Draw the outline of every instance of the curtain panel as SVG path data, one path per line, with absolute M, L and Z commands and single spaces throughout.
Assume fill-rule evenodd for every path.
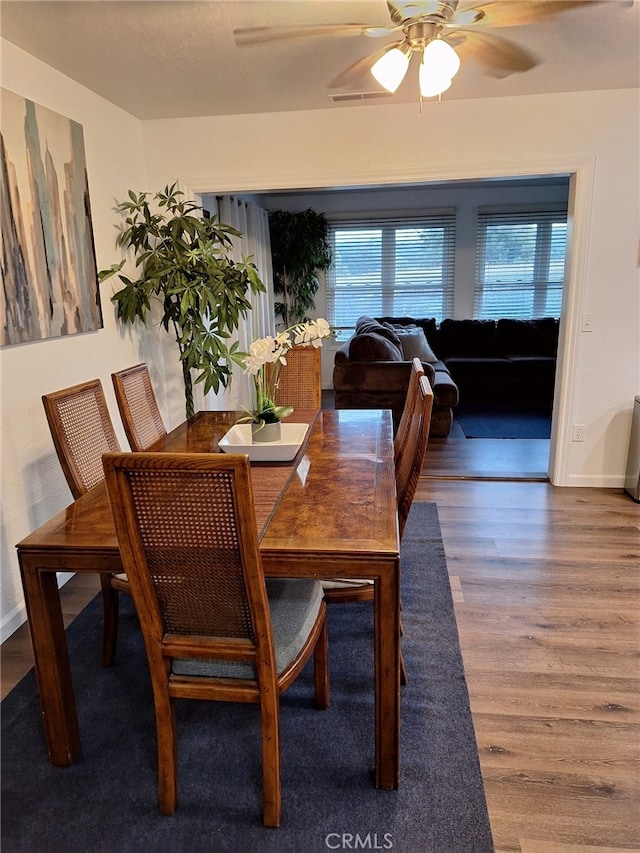
M 249 296 L 253 307 L 244 318 L 240 317 L 239 328 L 229 343 L 238 340 L 240 350 L 248 351 L 251 341 L 274 333 L 273 292 L 273 282 L 268 212 L 256 205 L 231 196 L 217 196 L 217 216 L 220 222 L 233 226 L 243 235 L 233 239 L 233 248 L 231 255 L 235 261 L 251 256 L 267 292 Z M 251 408 L 252 402 L 251 394 L 253 385 L 240 366 L 232 365 L 232 380 L 229 387 L 218 394 L 209 393 L 205 401 L 206 408 L 212 410 Z

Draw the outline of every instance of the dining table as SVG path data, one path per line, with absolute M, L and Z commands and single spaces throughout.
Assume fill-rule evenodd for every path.
M 250 466 L 262 560 L 265 576 L 370 579 L 374 586 L 372 640 L 374 648 L 375 740 L 375 785 L 382 789 L 396 789 L 399 783 L 400 701 L 400 548 L 397 517 L 392 419 L 390 410 L 298 410 L 287 420 L 309 425 L 293 459 L 251 461 Z M 35 664 L 45 738 L 50 762 L 58 767 L 72 764 L 81 753 L 81 741 L 56 572 L 121 573 L 122 565 L 106 487 L 103 481 L 23 539 L 17 549 Z M 244 413 L 236 411 L 200 411 L 154 443 L 149 451 L 178 453 L 237 452 L 223 440 Z

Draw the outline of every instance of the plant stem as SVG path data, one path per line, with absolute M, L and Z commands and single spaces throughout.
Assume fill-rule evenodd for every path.
M 188 364 L 184 361 L 182 361 L 183 376 L 185 392 L 186 419 L 188 419 L 194 415 L 194 411 L 193 390 L 191 372 Z

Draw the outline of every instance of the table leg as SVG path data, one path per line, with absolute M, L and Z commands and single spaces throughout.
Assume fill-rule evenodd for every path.
M 399 559 L 395 559 L 393 568 L 387 563 L 376 584 L 374 609 L 375 663 L 375 719 L 376 741 L 376 787 L 386 789 L 397 789 L 399 784 L 400 722 L 400 630 Z
M 51 764 L 58 766 L 71 765 L 79 754 L 81 746 L 73 686 L 55 569 L 45 570 L 38 566 L 38 557 L 34 555 L 19 555 L 22 580 L 35 662 L 35 668 L 40 698 L 45 738 Z

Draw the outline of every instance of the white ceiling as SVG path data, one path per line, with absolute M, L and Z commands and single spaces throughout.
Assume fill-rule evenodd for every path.
M 418 101 L 417 68 L 413 65 L 396 95 L 367 100 L 333 102 L 328 95 L 349 92 L 327 88 L 335 77 L 358 59 L 397 39 L 393 34 L 386 38 L 317 36 L 239 47 L 234 42 L 233 29 L 243 27 L 354 22 L 384 27 L 391 23 L 385 0 L 207 0 L 198 3 L 191 0 L 110 0 L 71 0 L 1 0 L 0 30 L 3 37 L 141 119 L 343 108 L 347 106 Z M 500 79 L 486 76 L 479 65 L 466 60 L 443 100 L 634 87 L 640 86 L 640 2 L 606 0 L 560 14 L 551 22 L 499 30 L 500 35 L 531 51 L 542 61 L 530 71 Z M 373 79 L 359 92 L 379 90 Z

